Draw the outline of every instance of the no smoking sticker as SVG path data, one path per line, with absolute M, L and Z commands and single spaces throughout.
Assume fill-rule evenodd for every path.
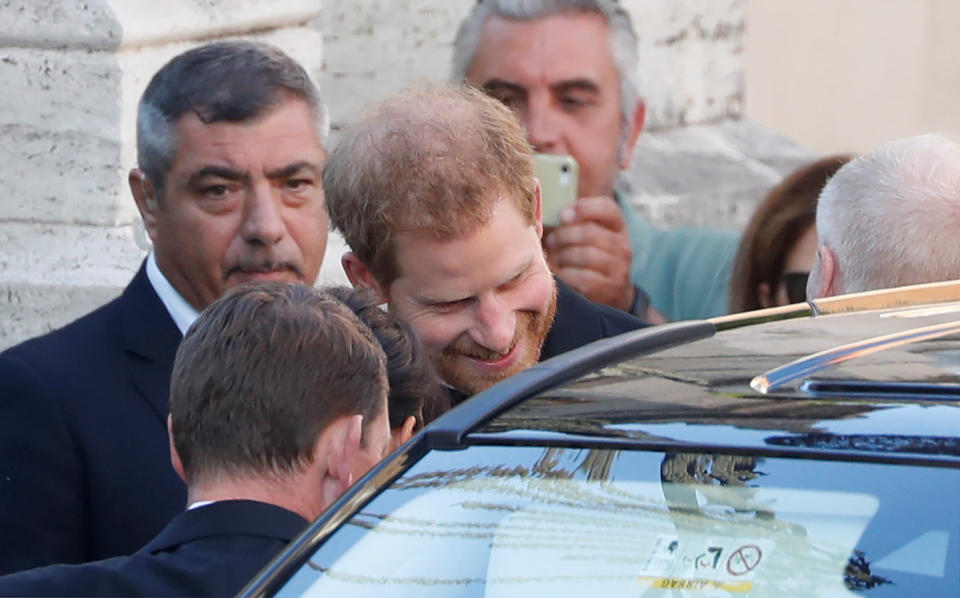
M 662 535 L 656 540 L 653 552 L 646 561 L 637 579 L 640 584 L 650 588 L 695 591 L 721 590 L 732 594 L 747 593 L 753 588 L 753 581 L 765 556 L 771 554 L 774 546 L 769 540 L 757 538 L 723 538 L 711 535 L 693 533 L 676 536 Z
M 731 553 L 727 560 L 726 567 L 727 572 L 736 576 L 742 576 L 747 574 L 754 570 L 759 564 L 762 558 L 762 551 L 760 547 L 754 544 L 747 544 L 736 549 Z

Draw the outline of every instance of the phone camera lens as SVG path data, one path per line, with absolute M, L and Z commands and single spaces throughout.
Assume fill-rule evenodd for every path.
M 565 164 L 561 166 L 561 170 L 563 173 L 567 173 L 569 170 L 569 166 Z

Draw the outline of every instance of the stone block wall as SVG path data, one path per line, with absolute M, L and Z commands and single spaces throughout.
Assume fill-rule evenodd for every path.
M 118 295 L 147 253 L 133 240 L 137 213 L 126 183 L 127 173 L 135 164 L 135 118 L 137 102 L 151 75 L 173 56 L 204 41 L 240 34 L 278 45 L 299 60 L 315 76 L 321 71 L 323 38 L 314 25 L 322 5 L 316 0 L 165 0 L 90 0 L 80 3 L 51 0 L 1 0 L 0 5 L 0 149 L 0 178 L 7 191 L 0 200 L 0 348 L 63 324 Z
M 648 105 L 648 129 L 655 130 L 740 117 L 744 92 L 742 50 L 746 1 L 742 0 L 624 0 L 624 4 L 632 14 L 639 41 L 641 86 Z M 458 26 L 477 0 L 353 0 L 349 2 L 327 2 L 318 25 L 325 38 L 325 61 L 322 80 L 330 100 L 336 129 L 351 123 L 368 100 L 382 97 L 417 79 L 449 79 L 451 47 Z
M 333 137 L 354 120 L 361 108 L 415 80 L 448 78 L 452 42 L 458 24 L 476 0 L 218 0 L 86 0 L 82 4 L 52 0 L 0 0 L 0 178 L 7 191 L 0 200 L 0 348 L 66 323 L 119 293 L 146 254 L 133 240 L 136 211 L 126 185 L 126 174 L 135 164 L 135 106 L 149 78 L 170 57 L 198 43 L 229 36 L 246 36 L 274 43 L 293 55 L 316 77 L 332 113 Z M 745 222 L 757 198 L 787 170 L 809 157 L 806 151 L 741 119 L 744 90 L 742 55 L 746 0 L 623 0 L 633 16 L 640 38 L 641 80 L 648 107 L 648 125 L 623 184 L 650 218 L 665 224 L 702 224 L 738 228 Z M 338 260 L 344 249 L 342 239 L 332 234 L 320 280 L 324 282 L 345 282 Z
M 632 168 L 623 177 L 622 188 L 634 197 L 635 205 L 655 221 L 664 225 L 707 225 L 740 230 L 763 193 L 797 165 L 811 158 L 810 152 L 742 118 L 745 91 L 743 53 L 747 0 L 622 0 L 632 15 L 639 43 L 641 89 L 647 104 L 646 132 L 640 137 Z M 355 0 L 326 4 L 318 24 L 324 35 L 325 62 L 320 82 L 332 108 L 334 134 L 354 121 L 365 105 L 420 79 L 449 79 L 451 47 L 459 23 L 475 4 L 475 0 Z

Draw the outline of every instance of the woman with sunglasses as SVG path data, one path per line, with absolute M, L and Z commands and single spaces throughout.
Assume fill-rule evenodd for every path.
M 817 239 L 815 227 L 816 204 L 819 194 L 826 182 L 852 156 L 840 155 L 825 158 L 799 168 L 771 190 L 757 208 L 744 232 L 735 261 L 731 282 L 730 312 L 733 313 L 805 301 L 806 282 L 817 251 Z

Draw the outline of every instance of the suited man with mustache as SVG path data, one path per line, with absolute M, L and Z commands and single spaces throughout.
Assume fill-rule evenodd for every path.
M 61 329 L 9 349 L 0 356 L 0 574 L 52 563 L 76 563 L 131 553 L 153 537 L 185 506 L 186 488 L 170 465 L 166 431 L 170 374 L 177 345 L 199 312 L 233 286 L 252 279 L 313 283 L 323 260 L 328 226 L 320 180 L 328 113 L 305 69 L 274 46 L 244 41 L 224 41 L 197 47 L 174 58 L 154 75 L 141 99 L 137 117 L 138 166 L 129 173 L 130 188 L 154 248 L 121 296 Z

